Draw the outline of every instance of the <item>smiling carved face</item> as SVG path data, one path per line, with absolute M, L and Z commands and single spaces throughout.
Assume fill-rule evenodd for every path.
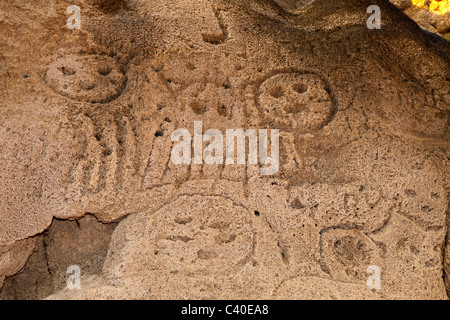
M 56 92 L 70 98 L 83 101 L 97 103 L 103 103 L 111 101 L 121 94 L 126 82 L 126 78 L 120 67 L 115 60 L 108 56 L 90 55 L 66 55 L 56 60 L 49 65 L 46 77 L 47 84 Z
M 320 129 L 329 122 L 335 111 L 335 106 L 330 95 L 330 90 L 321 78 L 317 75 L 305 73 L 293 73 L 280 73 L 270 77 L 262 83 L 259 89 L 258 104 L 265 118 L 273 120 L 280 125 L 298 133 L 314 132 Z

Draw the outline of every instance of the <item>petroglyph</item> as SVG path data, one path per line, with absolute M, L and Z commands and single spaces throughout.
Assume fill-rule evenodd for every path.
M 304 133 L 317 131 L 329 122 L 335 111 L 335 106 L 330 94 L 330 89 L 318 75 L 306 73 L 278 73 L 265 80 L 260 86 L 257 101 L 264 118 L 268 120 L 273 121 L 284 128 L 288 128 L 296 133 Z
M 142 272 L 141 265 L 137 270 L 135 265 L 124 264 L 121 260 L 126 257 L 129 262 L 146 256 L 143 267 L 149 274 L 153 270 L 168 273 L 175 272 L 182 275 L 227 275 L 237 270 L 250 260 L 255 240 L 250 219 L 250 212 L 245 208 L 237 206 L 227 199 L 220 197 L 184 196 L 164 206 L 153 214 L 144 213 L 133 216 L 120 226 L 128 240 L 134 240 L 111 256 L 108 256 L 105 267 L 106 273 L 113 277 L 126 273 L 130 275 Z M 123 247 L 121 243 L 113 239 L 111 246 L 119 248 Z
M 49 65 L 45 78 L 48 85 L 58 93 L 73 99 L 97 103 L 102 103 L 109 102 L 117 98 L 121 93 L 126 83 L 126 78 L 117 62 L 113 59 L 107 56 L 85 55 L 87 56 L 73 55 L 67 55 L 57 59 Z
M 446 239 L 448 207 L 448 45 L 426 34 L 387 3 L 378 2 L 383 13 L 383 27 L 376 34 L 366 28 L 367 6 L 350 1 L 300 1 L 300 10 L 293 9 L 294 1 L 219 0 L 81 1 L 82 28 L 76 31 L 65 28 L 67 5 L 59 1 L 19 0 L 0 3 L 0 12 L 5 13 L 0 34 L 4 40 L 0 45 L 0 162 L 0 265 L 0 283 L 13 291 L 16 284 L 10 274 L 18 271 L 31 253 L 20 277 L 27 285 L 16 292 L 39 292 L 66 298 L 211 299 L 406 298 L 442 299 L 447 297 L 442 274 Z M 26 280 L 40 266 L 52 270 L 49 261 L 60 262 L 56 247 L 67 248 L 65 236 L 48 247 L 55 251 L 47 256 L 43 240 L 53 218 L 70 220 L 70 230 L 83 229 L 81 217 L 91 213 L 102 223 L 117 222 L 117 228 L 100 242 L 107 259 L 97 263 L 95 276 L 82 283 L 82 290 L 53 292 L 39 289 L 42 282 Z M 185 128 L 193 138 L 196 122 L 201 122 L 202 141 L 191 142 L 204 152 L 219 130 L 225 137 L 227 130 L 280 130 L 279 174 L 261 177 L 262 166 L 248 162 L 179 164 L 170 161 L 175 145 L 171 134 Z M 367 269 L 374 264 L 381 269 L 381 289 L 370 291 L 366 284 Z M 33 254 L 29 242 L 40 239 Z M 61 281 L 47 272 L 45 281 Z M 77 265 L 89 265 L 89 257 Z M 67 266 L 58 265 L 58 270 L 67 270 Z
M 324 263 L 325 271 L 331 275 L 335 279 L 342 281 L 356 281 L 366 279 L 366 270 L 368 266 L 376 265 L 383 269 L 383 262 L 378 251 L 379 250 L 375 243 L 369 238 L 359 231 L 352 230 L 330 229 L 322 233 L 321 244 L 321 258 Z

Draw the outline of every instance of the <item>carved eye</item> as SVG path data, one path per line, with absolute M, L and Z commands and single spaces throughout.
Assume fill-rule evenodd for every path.
M 281 86 L 276 86 L 272 88 L 269 92 L 269 94 L 273 97 L 277 99 L 282 97 L 284 93 L 283 94 L 283 90 Z
M 293 86 L 294 91 L 300 94 L 306 93 L 305 92 L 308 90 L 308 86 L 307 85 L 302 83 L 298 83 Z
M 221 105 L 218 107 L 218 111 L 219 115 L 224 116 L 224 117 L 228 114 L 228 110 L 226 106 L 225 105 Z
M 207 109 L 205 105 L 199 101 L 197 100 L 195 100 L 191 102 L 190 106 L 194 113 L 198 115 L 202 115 L 206 113 Z
M 191 71 L 195 70 L 198 68 L 191 62 L 187 62 L 186 64 L 186 68 Z

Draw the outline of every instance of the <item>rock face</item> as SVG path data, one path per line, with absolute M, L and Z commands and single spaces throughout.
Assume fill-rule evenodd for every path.
M 0 278 L 1 298 L 100 299 L 223 299 L 447 299 L 450 246 L 446 249 L 449 210 L 450 104 L 450 46 L 445 40 L 425 32 L 386 0 L 371 1 L 382 11 L 382 29 L 367 29 L 367 1 L 172 0 L 72 1 L 23 0 L 1 2 L 0 91 Z M 279 171 L 273 175 L 261 175 L 261 166 L 246 159 L 245 164 L 175 164 L 171 159 L 174 130 L 185 129 L 194 136 L 194 122 L 202 121 L 202 130 L 279 129 Z M 75 263 L 82 269 L 81 290 L 66 289 L 67 267 Z M 81 9 L 81 29 L 68 30 L 66 9 L 75 2 Z M 367 288 L 370 270 L 380 271 L 380 288 Z

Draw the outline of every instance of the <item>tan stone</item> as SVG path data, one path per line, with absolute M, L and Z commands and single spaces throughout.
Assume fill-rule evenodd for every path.
M 9 276 L 13 275 L 19 271 L 25 264 L 32 252 L 35 244 L 35 239 L 31 238 L 22 240 L 18 241 L 17 240 L 14 244 L 0 247 L 0 276 Z
M 450 16 L 449 5 L 444 1 L 435 1 L 437 0 L 429 1 L 429 0 L 421 2 L 422 1 L 406 0 L 391 0 L 389 1 L 403 11 L 422 28 L 429 31 L 440 35 L 448 40 L 450 39 Z M 439 3 L 441 3 L 440 7 L 435 6 Z M 436 8 L 441 8 L 441 10 L 436 10 Z
M 0 256 L 0 277 L 6 276 L 1 295 L 11 298 L 92 299 L 447 299 L 443 270 L 448 283 L 448 251 L 446 245 L 449 181 L 450 48 L 446 40 L 427 34 L 386 0 L 373 1 L 382 8 L 382 30 L 368 30 L 366 3 L 347 0 L 333 1 L 210 0 L 65 1 L 23 0 L 15 4 L 0 2 L 2 21 L 0 51 L 0 125 L 0 247 L 5 248 Z M 194 121 L 202 121 L 203 129 L 280 129 L 280 169 L 275 176 L 262 176 L 260 165 L 176 165 L 171 161 L 172 133 L 182 127 L 193 135 Z M 67 266 L 77 263 L 85 273 L 81 290 L 64 289 Z M 82 11 L 82 29 L 69 31 L 65 26 L 67 6 L 77 4 Z M 366 282 L 371 265 L 381 268 L 381 289 L 369 290 Z M 22 245 L 44 233 L 23 271 L 17 274 L 35 246 Z M 40 278 L 37 273 L 43 265 L 50 270 Z M 21 292 L 13 283 L 23 283 Z

